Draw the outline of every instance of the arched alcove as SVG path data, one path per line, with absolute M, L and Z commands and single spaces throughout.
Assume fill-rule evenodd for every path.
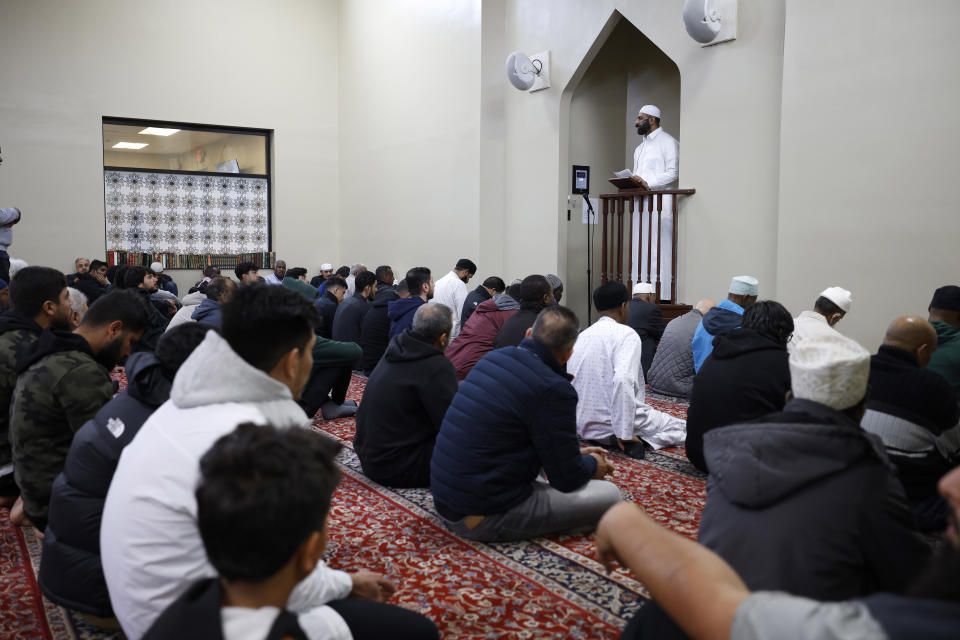
M 618 12 L 614 12 L 565 89 L 561 109 L 566 112 L 567 136 L 561 128 L 561 190 L 569 194 L 571 165 L 588 165 L 591 170 L 591 196 L 617 191 L 608 181 L 616 170 L 633 169 L 633 152 L 641 140 L 634 127 L 638 109 L 645 104 L 656 104 L 662 111 L 661 126 L 679 140 L 681 81 L 678 65 L 632 23 Z M 586 326 L 590 291 L 587 280 L 587 232 L 581 211 L 571 211 L 570 220 L 561 217 L 560 250 L 562 269 L 565 273 L 565 290 L 563 303 L 575 310 L 580 317 L 582 326 Z M 600 235 L 598 224 L 591 232 L 595 249 L 592 272 L 592 287 L 599 286 Z

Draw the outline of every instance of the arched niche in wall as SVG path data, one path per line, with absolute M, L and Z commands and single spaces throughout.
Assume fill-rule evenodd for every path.
M 560 151 L 560 181 L 563 203 L 571 188 L 571 165 L 586 165 L 590 167 L 591 196 L 617 191 L 607 180 L 616 171 L 633 168 L 633 152 L 641 140 L 633 126 L 639 109 L 644 104 L 656 104 L 662 111 L 661 126 L 680 141 L 681 80 L 678 65 L 623 15 L 614 11 L 564 89 L 561 100 Z M 564 304 L 570 306 L 580 316 L 582 326 L 586 326 L 588 301 L 591 293 L 587 280 L 587 232 L 581 211 L 571 211 L 570 220 L 564 215 L 560 217 L 559 249 L 561 272 L 565 273 Z M 600 283 L 600 232 L 595 228 L 592 288 Z M 683 168 L 681 154 L 680 173 Z

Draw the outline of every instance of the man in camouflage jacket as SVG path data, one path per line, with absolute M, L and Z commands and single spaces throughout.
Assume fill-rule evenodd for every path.
M 30 346 L 47 327 L 65 330 L 69 328 L 70 303 L 64 274 L 54 269 L 45 267 L 25 267 L 19 271 L 10 286 L 12 309 L 0 316 L 0 506 L 11 506 L 20 492 L 14 480 L 11 446 L 9 442 L 9 412 L 10 402 L 17 378 L 15 367 L 17 353 Z
M 130 354 L 132 342 L 138 340 L 151 325 L 148 306 L 138 295 L 127 291 L 115 291 L 100 298 L 91 306 L 79 327 L 73 333 L 48 329 L 28 348 L 18 355 L 16 367 L 18 377 L 10 408 L 10 435 L 16 481 L 21 491 L 24 515 L 42 531 L 46 525 L 48 504 L 53 481 L 63 468 L 74 433 L 100 409 L 116 393 L 109 374 L 113 367 Z

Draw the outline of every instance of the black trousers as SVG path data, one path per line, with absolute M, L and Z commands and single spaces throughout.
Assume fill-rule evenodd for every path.
M 332 399 L 336 404 L 343 404 L 352 374 L 352 365 L 347 365 L 338 367 L 320 366 L 315 365 L 302 394 L 300 404 L 311 418 L 316 414 L 322 404 Z
M 358 599 L 343 599 L 328 603 L 345 621 L 350 630 L 354 640 L 380 640 L 387 638 L 394 640 L 439 640 L 439 633 L 434 623 L 421 614 L 393 605 Z
M 10 259 L 8 254 L 5 250 L 0 250 L 0 279 L 2 279 L 9 284 L 10 280 L 9 270 L 10 268 Z

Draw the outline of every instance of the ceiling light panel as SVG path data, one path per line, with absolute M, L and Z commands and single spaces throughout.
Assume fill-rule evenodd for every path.
M 118 142 L 111 147 L 117 149 L 126 149 L 139 150 L 149 145 L 147 143 L 121 142 Z
M 146 135 L 169 136 L 179 132 L 180 129 L 167 128 L 153 127 L 147 127 L 137 133 L 141 134 Z

